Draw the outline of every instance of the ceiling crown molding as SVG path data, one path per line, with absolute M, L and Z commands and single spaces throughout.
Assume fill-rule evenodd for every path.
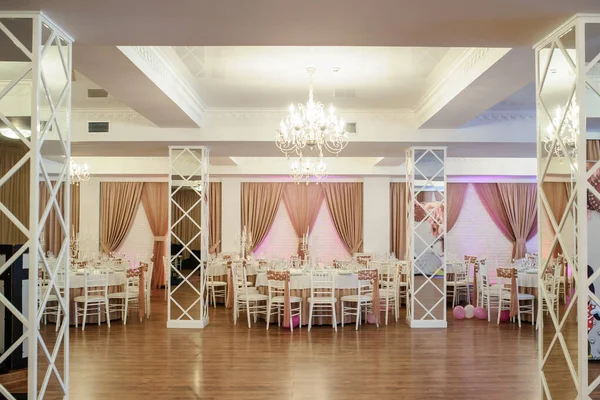
M 206 109 L 201 99 L 190 85 L 171 63 L 159 47 L 151 46 L 118 46 L 119 50 L 126 56 L 154 83 L 198 125 L 202 127 L 202 123 Z
M 71 112 L 73 121 L 135 121 L 144 122 L 150 126 L 154 125 L 142 115 L 133 110 L 109 109 L 105 110 L 99 109 L 72 109 Z
M 536 121 L 536 111 L 521 111 L 517 110 L 515 111 L 488 111 L 479 115 L 476 119 L 480 121 L 496 122 L 509 121 Z
M 417 104 L 415 110 L 418 126 L 420 126 L 425 122 L 483 73 L 492 65 L 510 51 L 510 49 L 494 48 L 471 48 L 466 50 L 456 59 L 450 62 L 443 72 L 437 78 L 434 78 L 425 94 Z

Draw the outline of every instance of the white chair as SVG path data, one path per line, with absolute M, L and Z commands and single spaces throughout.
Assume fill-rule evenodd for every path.
M 219 281 L 214 280 L 215 273 L 215 269 L 213 265 L 209 263 L 207 267 L 207 284 L 209 304 L 212 298 L 213 307 L 216 308 L 216 298 L 218 297 L 223 298 L 225 304 L 227 297 L 227 282 Z
M 517 294 L 517 316 L 518 326 L 521 327 L 521 314 L 527 314 L 531 315 L 532 325 L 535 325 L 534 318 L 534 310 L 535 296 L 528 294 L 518 293 L 518 282 L 515 278 L 516 286 L 513 288 L 513 274 L 516 278 L 516 269 L 512 268 L 497 268 L 497 276 L 500 294 L 499 299 L 498 314 L 497 323 L 500 323 L 501 312 L 504 310 L 510 310 L 511 304 L 511 295 L 514 289 Z
M 478 298 L 478 304 L 485 308 L 486 308 L 488 316 L 488 322 L 492 321 L 491 320 L 491 312 L 493 308 L 498 309 L 499 303 L 500 289 L 499 285 L 490 285 L 489 271 L 486 265 L 481 265 L 480 267 L 478 279 L 480 283 L 481 290 L 481 294 Z
M 296 255 L 292 255 L 291 257 L 290 255 L 290 267 L 293 268 L 300 268 L 302 260 L 301 260 L 300 256 Z
M 310 278 L 311 288 L 311 295 L 308 300 L 310 304 L 309 315 L 308 330 L 311 330 L 313 317 L 332 317 L 332 326 L 336 332 L 337 330 L 336 312 L 335 308 L 337 300 L 335 297 L 335 288 L 333 271 L 329 270 L 315 270 L 311 272 Z
M 82 330 L 85 330 L 85 326 L 88 314 L 90 312 L 96 311 L 99 326 L 101 322 L 101 313 L 103 306 L 106 313 L 106 321 L 109 328 L 110 326 L 110 319 L 108 293 L 108 270 L 91 270 L 86 267 L 84 274 L 84 296 L 78 296 L 73 299 L 75 303 L 75 319 L 76 327 L 78 327 L 78 318 L 83 316 L 82 325 Z
M 268 282 L 268 294 L 267 317 L 267 325 L 266 329 L 268 330 L 270 325 L 270 319 L 274 307 L 277 313 L 278 326 L 281 326 L 281 317 L 284 313 L 285 305 L 285 286 L 287 281 L 289 286 L 290 276 L 290 271 L 280 271 L 270 270 L 267 272 Z M 300 320 L 300 324 L 299 327 L 301 327 L 302 315 L 302 299 L 303 298 L 289 295 L 290 309 L 290 328 L 293 332 L 293 317 L 298 316 Z
M 139 280 L 141 272 L 139 268 L 135 268 L 126 270 L 126 282 L 124 290 L 119 292 L 111 293 L 108 295 L 110 312 L 120 312 L 123 320 L 123 324 L 126 325 L 128 314 L 130 310 L 139 310 Z
M 452 297 L 452 305 L 453 307 L 458 303 L 461 293 L 465 295 L 468 303 L 470 300 L 470 294 L 468 278 L 468 264 L 465 262 L 460 262 L 460 261 L 453 264 L 454 280 L 446 282 L 447 288 L 447 295 Z
M 144 270 L 145 296 L 145 308 L 146 318 L 149 318 L 151 314 L 151 293 L 152 289 L 151 280 L 152 279 L 154 263 L 151 261 L 146 262 L 142 261 L 138 265 Z
M 374 282 L 368 278 L 379 275 L 377 269 L 362 269 L 358 271 L 357 295 L 353 295 L 343 296 L 341 299 L 341 309 L 342 313 L 341 320 L 342 327 L 344 327 L 344 318 L 348 315 L 356 317 L 355 329 L 357 330 L 361 322 L 363 311 L 366 319 L 369 312 L 373 313 L 374 309 L 373 298 Z M 350 303 L 352 306 L 346 306 L 346 303 Z
M 38 307 L 40 307 L 45 295 L 49 291 L 51 291 L 48 297 L 46 304 L 42 312 L 44 319 L 44 324 L 47 324 L 47 317 L 50 315 L 56 317 L 56 332 L 59 329 L 62 312 L 59 303 L 59 299 L 56 292 L 51 286 L 49 280 L 43 272 L 38 280 Z M 64 296 L 65 278 L 65 274 L 58 271 L 55 277 L 55 284 L 59 292 L 62 298 Z
M 237 324 L 240 310 L 246 310 L 248 324 L 248 328 L 251 328 L 251 315 L 254 315 L 254 322 L 256 323 L 258 314 L 267 314 L 267 306 L 268 296 L 255 292 L 250 291 L 247 284 L 247 280 L 245 268 L 241 267 L 234 263 L 231 268 L 232 272 L 234 295 L 234 325 Z
M 561 265 L 557 262 L 552 265 L 549 265 L 543 275 L 543 280 L 547 298 L 548 298 L 548 302 L 546 301 L 542 301 L 542 313 L 548 313 L 550 309 L 554 310 L 556 314 L 558 314 L 559 306 L 559 295 L 560 277 L 560 273 Z
M 409 275 L 408 267 L 408 263 L 405 261 L 400 261 L 397 263 L 398 269 L 398 278 L 397 282 L 398 290 L 398 303 L 400 307 L 403 299 L 408 306 L 408 296 L 409 292 L 408 287 L 408 273 Z
M 168 298 L 169 286 L 171 277 L 171 273 L 170 262 L 169 256 L 163 256 L 164 277 L 165 279 L 165 289 L 164 296 L 165 302 Z
M 399 283 L 400 278 L 399 273 L 399 265 L 395 262 L 383 262 L 381 266 L 380 275 L 380 288 L 379 295 L 381 304 L 385 307 L 385 324 L 387 327 L 390 307 L 391 305 L 394 309 L 395 320 L 397 323 L 399 316 L 399 290 L 400 288 Z

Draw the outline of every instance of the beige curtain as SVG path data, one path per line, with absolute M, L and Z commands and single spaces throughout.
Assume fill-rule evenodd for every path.
M 210 224 L 209 247 L 209 253 L 221 253 L 221 246 L 222 236 L 221 238 L 222 221 L 221 217 L 222 213 L 221 209 L 222 205 L 222 187 L 221 182 L 209 182 L 210 188 L 209 187 L 210 198 L 209 202 L 210 214 Z
M 407 229 L 406 225 L 407 209 L 407 196 L 406 183 L 402 182 L 394 182 L 390 184 L 390 214 L 391 218 L 390 229 L 390 252 L 394 253 L 399 260 L 406 260 L 406 235 Z
M 600 160 L 600 140 L 586 140 L 586 151 L 587 155 L 586 157 L 588 162 L 590 162 L 594 163 Z
M 29 229 L 29 202 L 30 184 L 29 180 L 30 176 L 30 163 L 28 160 L 20 169 L 0 187 L 0 202 L 23 224 L 25 228 Z M 0 179 L 27 153 L 26 147 L 20 142 L 7 140 L 0 142 Z M 26 243 L 26 237 L 16 225 L 0 210 L 0 244 L 8 244 L 13 245 Z
M 62 228 L 59 221 L 59 215 L 54 205 L 53 204 L 43 227 L 44 249 L 45 252 L 50 252 L 56 256 L 59 254 L 65 235 L 71 235 L 70 229 L 68 226 L 66 233 Z M 39 213 L 40 223 L 43 216 L 44 211 L 50 200 L 50 192 L 52 189 L 47 187 L 46 182 L 39 182 Z M 65 184 L 63 183 L 59 189 L 56 197 L 60 213 L 64 215 L 64 194 Z M 50 184 L 55 185 L 54 181 Z
M 526 242 L 534 236 L 537 232 L 537 191 L 536 184 L 530 184 L 480 183 L 473 185 L 487 212 L 506 238 L 510 240 L 513 244 L 512 259 L 518 259 L 524 257 L 526 250 Z
M 447 186 L 447 191 L 446 220 L 447 224 L 446 231 L 449 232 L 457 221 L 463 206 L 467 191 L 468 187 L 468 183 L 448 183 Z
M 101 249 L 104 253 L 108 253 L 117 250 L 127 235 L 130 230 L 140 202 L 144 184 L 143 182 L 101 182 L 100 189 L 100 239 Z
M 323 187 L 329 210 L 338 234 L 348 251 L 352 254 L 358 252 L 362 252 L 363 246 L 363 183 L 324 183 Z
M 71 205 L 70 203 L 71 210 L 70 215 L 71 213 L 71 226 L 69 229 L 70 235 L 80 233 L 80 185 L 76 185 L 71 185 L 70 190 L 70 195 Z
M 179 189 L 173 196 L 174 201 L 180 206 L 171 205 L 172 215 L 171 219 L 172 229 L 172 233 L 180 239 L 172 238 L 172 244 L 185 245 L 191 250 L 200 251 L 201 243 L 200 229 L 197 227 L 201 225 L 201 197 L 199 193 L 194 190 Z M 185 259 L 189 256 L 189 252 L 186 249 L 182 254 Z M 183 215 L 182 209 L 188 212 L 187 217 L 180 219 Z
M 242 227 L 246 226 L 248 230 L 252 235 L 252 242 L 251 251 L 258 247 L 264 239 L 271 227 L 279 207 L 283 190 L 283 183 L 242 183 L 241 192 L 241 203 Z
M 324 198 L 323 189 L 317 184 L 302 185 L 294 183 L 288 183 L 284 185 L 283 196 L 283 201 L 299 241 L 298 249 L 298 253 L 301 257 L 305 257 L 301 249 L 302 236 L 306 233 L 312 231 L 320 208 Z
M 163 256 L 166 254 L 166 244 L 165 239 L 168 232 L 169 190 L 168 183 L 154 182 L 149 183 L 145 183 L 143 187 L 141 198 L 145 213 L 154 236 L 153 257 L 154 266 L 151 281 L 151 288 L 158 288 L 165 284 Z
M 557 225 L 559 225 L 564 214 L 565 213 L 570 193 L 570 183 L 566 182 L 545 182 L 543 185 L 543 190 Z M 562 254 L 562 248 L 559 242 L 552 251 L 552 257 L 556 257 L 560 254 Z M 554 235 L 555 231 L 548 219 L 548 224 L 553 235 Z M 548 218 L 545 208 L 544 209 L 544 217 Z

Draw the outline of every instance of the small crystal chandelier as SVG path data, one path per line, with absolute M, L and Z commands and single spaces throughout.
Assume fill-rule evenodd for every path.
M 80 182 L 84 182 L 90 180 L 90 175 L 87 164 L 83 164 L 83 166 L 77 164 L 71 157 L 70 162 L 70 176 L 71 184 L 75 185 L 79 185 Z
M 308 67 L 307 71 L 309 75 L 309 98 L 307 104 L 299 104 L 296 109 L 292 103 L 289 109 L 289 115 L 281 120 L 280 127 L 277 131 L 276 138 L 276 143 L 280 150 L 288 156 L 294 153 L 299 156 L 306 147 L 312 150 L 317 150 L 320 155 L 324 149 L 333 154 L 339 154 L 346 146 L 348 142 L 348 135 L 343 119 L 338 119 L 332 104 L 327 114 L 324 110 L 324 104 L 314 101 L 313 92 L 313 76 L 316 68 Z
M 574 96 L 571 103 L 568 107 L 566 111 L 560 106 L 557 107 L 555 115 L 552 119 L 552 123 L 547 125 L 546 134 L 543 140 L 545 150 L 549 153 L 552 149 L 553 144 L 556 139 L 557 132 L 562 141 L 564 146 L 572 157 L 577 148 L 577 142 L 580 130 L 579 127 L 579 107 Z M 553 153 L 558 157 L 565 157 L 565 150 L 557 142 L 554 148 Z
M 203 189 L 203 186 L 202 181 L 195 181 L 192 185 L 192 189 L 199 193 L 202 193 Z
M 293 159 L 290 165 L 290 177 L 298 184 L 302 182 L 308 184 L 311 180 L 316 182 L 318 184 L 327 177 L 327 166 L 323 159 L 322 154 L 321 154 L 316 162 L 310 157 L 305 158 L 301 155 L 297 158 Z

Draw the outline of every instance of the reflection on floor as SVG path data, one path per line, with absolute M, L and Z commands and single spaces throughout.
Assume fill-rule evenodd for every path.
M 245 324 L 233 325 L 231 311 L 222 307 L 210 310 L 210 325 L 204 330 L 166 330 L 166 305 L 162 291 L 157 291 L 153 298 L 151 319 L 143 324 L 131 317 L 126 326 L 115 320 L 111 328 L 89 324 L 84 331 L 72 327 L 70 331 L 70 377 L 71 399 L 229 399 L 429 399 L 537 399 L 540 392 L 537 376 L 537 349 L 534 329 L 527 323 L 520 329 L 514 324 L 497 324 L 479 320 L 450 321 L 448 329 L 409 329 L 403 315 L 399 322 L 377 328 L 372 325 L 363 325 L 358 332 L 351 325 L 333 332 L 330 326 L 315 327 L 310 333 L 304 327 L 291 332 L 274 326 L 267 332 L 263 321 L 249 329 Z M 42 326 L 42 334 L 50 338 L 53 334 L 55 325 Z

